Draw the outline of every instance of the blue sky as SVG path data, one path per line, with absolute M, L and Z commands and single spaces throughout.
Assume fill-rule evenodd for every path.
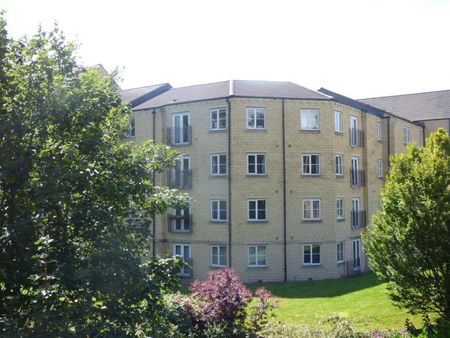
M 323 87 L 356 98 L 445 89 L 450 89 L 450 0 L 316 0 L 312 1 L 220 0 L 109 1 L 99 0 L 0 0 L 0 8 L 5 9 L 9 33 L 15 37 L 33 34 L 40 23 L 48 31 L 56 21 L 66 35 L 80 44 L 79 55 L 85 65 L 102 64 L 109 70 L 120 67 L 122 80 L 122 89 L 170 81 L 173 87 L 232 79 L 250 79 L 291 81 L 312 89 Z

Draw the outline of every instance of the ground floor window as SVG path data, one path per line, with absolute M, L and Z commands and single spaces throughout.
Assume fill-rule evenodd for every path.
M 265 245 L 256 245 L 252 246 L 248 246 L 248 266 L 251 267 L 259 267 L 266 266 L 267 264 L 267 250 Z
M 305 244 L 303 247 L 303 261 L 304 265 L 316 265 L 320 264 L 320 253 L 321 249 L 320 244 Z
M 227 266 L 228 262 L 227 255 L 228 257 L 227 250 L 227 246 L 216 245 L 212 245 L 214 246 L 211 246 L 211 266 L 218 267 L 222 267 Z

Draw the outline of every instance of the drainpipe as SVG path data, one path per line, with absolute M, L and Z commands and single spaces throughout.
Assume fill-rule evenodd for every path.
M 286 191 L 286 162 L 285 139 L 285 101 L 286 100 L 282 99 L 282 159 L 283 181 L 283 243 L 284 265 L 284 282 L 287 282 L 287 214 L 287 209 L 286 202 L 287 198 Z
M 151 216 L 152 220 L 152 256 L 155 257 L 156 255 L 156 215 L 154 211 Z M 156 134 L 155 136 L 156 130 L 156 112 L 155 108 L 152 112 L 152 131 L 153 141 L 155 144 L 156 138 Z M 152 173 L 152 180 L 154 186 L 155 184 L 156 174 L 154 170 Z
M 232 268 L 232 172 L 231 167 L 232 169 L 231 152 L 231 104 L 228 96 L 226 99 L 227 104 L 228 120 L 228 247 L 229 267 Z
M 388 162 L 388 171 L 390 168 L 390 156 L 391 152 L 390 147 L 390 118 L 391 117 L 387 116 L 387 140 Z

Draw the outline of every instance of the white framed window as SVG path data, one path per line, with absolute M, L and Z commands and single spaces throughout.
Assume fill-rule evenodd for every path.
M 125 133 L 125 137 L 128 138 L 136 137 L 135 136 L 135 118 L 134 116 L 130 116 L 128 121 L 128 125 L 127 129 Z
M 227 112 L 226 108 L 213 108 L 211 109 L 210 110 L 210 130 L 215 131 L 219 130 L 223 130 L 227 128 Z
M 358 117 L 354 116 L 350 116 L 350 145 L 353 147 L 359 147 L 362 145 L 361 142 L 361 135 L 359 129 L 359 121 Z
M 304 244 L 303 247 L 303 264 L 306 265 L 320 265 L 321 260 L 320 259 L 320 250 L 321 252 L 320 244 Z
M 309 130 L 318 131 L 320 127 L 319 124 L 319 109 L 300 109 L 300 116 L 301 124 L 300 129 L 303 130 Z
M 225 154 L 212 154 L 211 157 L 211 175 L 215 176 L 226 175 L 227 173 L 227 155 Z
M 376 133 L 377 137 L 377 141 L 381 141 L 382 139 L 382 126 L 381 122 L 377 122 L 377 128 Z
M 306 199 L 302 200 L 302 211 L 303 209 L 302 218 L 304 220 L 320 220 L 321 218 L 321 203 L 320 199 Z
M 265 129 L 266 127 L 266 113 L 265 108 L 264 108 L 251 107 L 246 109 L 247 123 L 246 128 L 249 129 Z
M 267 247 L 264 245 L 253 245 L 248 247 L 248 266 L 251 267 L 263 267 L 267 266 Z
M 335 172 L 336 176 L 343 176 L 344 172 L 343 163 L 343 155 L 341 154 L 336 154 L 335 159 Z
M 320 175 L 320 155 L 316 154 L 302 154 L 302 175 Z
M 266 175 L 266 155 L 264 154 L 247 154 L 247 174 L 250 175 Z
M 341 220 L 345 218 L 345 212 L 344 201 L 344 197 L 338 197 L 336 200 L 336 209 L 337 215 L 336 213 L 337 220 Z
M 342 118 L 342 112 L 338 111 L 335 111 L 335 132 L 343 133 Z
M 176 256 L 180 257 L 184 262 L 190 265 L 192 264 L 191 252 L 191 248 L 190 245 L 184 244 L 174 244 L 173 247 L 173 255 Z M 180 276 L 190 276 L 192 271 L 191 267 L 189 266 L 185 266 L 180 269 Z
M 344 252 L 345 242 L 338 242 L 337 245 L 337 263 L 343 263 L 344 261 Z
M 170 218 L 170 231 L 173 232 L 191 232 L 192 230 L 192 224 L 190 208 L 185 208 L 187 209 L 172 209 L 172 210 Z
M 225 200 L 212 200 L 211 203 L 211 220 L 214 221 L 226 221 L 227 219 L 227 201 Z
M 266 220 L 267 204 L 265 199 L 250 199 L 252 200 L 248 200 L 248 221 L 264 221 Z
M 178 113 L 173 115 L 173 121 L 172 136 L 171 134 L 172 139 L 171 143 L 175 145 L 183 145 L 188 144 L 191 142 L 190 119 L 190 113 Z
M 411 129 L 409 127 L 403 126 L 403 143 L 405 144 L 409 144 L 411 141 Z
M 211 248 L 211 266 L 216 267 L 224 267 L 228 265 L 228 253 L 227 246 L 219 245 L 212 245 Z
M 377 174 L 378 178 L 383 178 L 383 164 L 381 159 L 380 159 L 378 160 L 377 161 Z

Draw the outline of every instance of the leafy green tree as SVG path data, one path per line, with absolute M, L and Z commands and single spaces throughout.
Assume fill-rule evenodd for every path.
M 145 335 L 162 336 L 167 328 L 161 294 L 178 284 L 177 272 L 181 263 L 178 259 L 148 259 L 150 246 L 150 214 L 162 212 L 168 208 L 185 205 L 188 196 L 153 185 L 151 173 L 164 170 L 176 160 L 176 154 L 166 146 L 149 143 L 134 145 L 123 141 L 124 130 L 130 111 L 120 100 L 113 79 L 102 77 L 96 70 L 86 70 L 78 65 L 74 45 L 67 42 L 57 28 L 49 33 L 40 31 L 30 39 L 10 40 L 5 29 L 5 21 L 0 17 L 0 334 L 9 337 L 107 337 Z
M 392 167 L 382 192 L 382 201 L 383 209 L 372 217 L 372 228 L 365 233 L 363 239 L 370 266 L 380 278 L 388 282 L 389 295 L 396 305 L 407 308 L 411 313 L 435 313 L 450 322 L 450 137 L 444 130 L 440 129 L 430 136 L 425 147 L 409 146 L 406 153 L 397 155 L 392 158 Z

